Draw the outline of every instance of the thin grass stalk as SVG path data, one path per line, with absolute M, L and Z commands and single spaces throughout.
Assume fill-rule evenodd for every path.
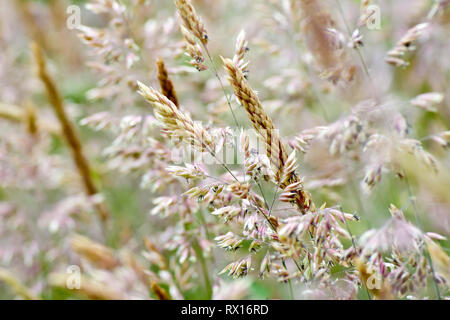
M 88 196 L 93 196 L 99 193 L 99 192 L 93 181 L 89 164 L 83 152 L 81 142 L 65 111 L 63 101 L 53 80 L 47 71 L 45 58 L 40 48 L 37 43 L 32 43 L 32 49 L 37 69 L 37 75 L 44 85 L 46 90 L 49 101 L 60 123 L 62 129 L 62 133 L 71 151 L 73 159 L 76 165 L 78 173 L 82 180 L 85 192 Z M 100 218 L 104 222 L 108 220 L 109 214 L 103 202 L 95 205 Z
M 355 252 L 356 255 L 357 253 L 357 249 L 355 239 L 345 216 L 343 210 L 341 206 L 339 206 L 339 211 L 341 212 L 346 228 L 349 233 L 351 237 L 352 246 Z M 371 300 L 371 296 L 369 291 L 367 287 L 365 281 L 363 284 L 364 287 L 369 300 Z M 350 263 L 351 266 L 354 266 L 352 265 L 354 264 Z
M 433 281 L 433 282 L 438 300 L 441 300 L 441 295 L 439 287 L 437 282 L 433 263 L 426 244 L 425 241 L 424 242 L 421 246 L 421 248 L 430 267 L 432 275 Z M 406 173 L 405 171 L 404 177 L 411 203 L 413 207 L 416 222 L 420 229 L 423 230 L 421 219 L 420 219 L 414 195 Z
M 218 80 L 222 90 L 223 91 L 230 111 L 233 117 L 233 119 L 235 123 L 238 128 L 241 127 L 237 119 L 232 107 L 230 99 L 226 91 L 221 78 L 209 52 L 207 45 L 203 45 L 203 46 L 210 62 L 213 70 L 213 73 Z
M 161 89 L 161 93 L 165 95 L 167 98 L 173 102 L 175 106 L 179 107 L 178 99 L 177 96 L 173 83 L 170 78 L 168 74 L 168 72 L 165 66 L 164 62 L 161 57 L 159 57 L 156 64 L 157 64 L 157 68 L 158 72 L 157 76 Z
M 206 299 L 211 299 L 213 291 L 212 290 L 212 286 L 209 275 L 207 264 L 197 238 L 195 236 L 192 240 L 192 245 L 198 259 L 200 263 L 204 280 L 205 284 L 206 292 L 207 296 Z

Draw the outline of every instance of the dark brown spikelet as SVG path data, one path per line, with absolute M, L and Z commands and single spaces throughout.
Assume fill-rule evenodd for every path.
M 152 280 L 151 281 L 151 289 L 156 296 L 159 300 L 171 300 L 170 296 L 167 294 L 166 290 L 159 286 L 159 284 Z
M 160 56 L 157 61 L 158 75 L 158 79 L 161 89 L 162 94 L 164 94 L 167 98 L 173 102 L 175 106 L 179 107 L 177 96 L 174 87 L 173 83 L 170 79 L 166 68 L 164 62 Z

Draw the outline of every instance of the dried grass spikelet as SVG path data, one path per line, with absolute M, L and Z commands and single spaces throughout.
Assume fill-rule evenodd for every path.
M 230 231 L 224 235 L 218 236 L 213 239 L 217 242 L 219 247 L 223 248 L 228 251 L 234 251 L 238 250 L 243 242 L 243 239 L 232 232 Z
M 160 85 L 162 94 L 164 94 L 168 99 L 172 101 L 175 106 L 179 107 L 176 91 L 175 92 L 174 86 L 170 78 L 169 77 L 168 72 L 165 66 L 164 62 L 160 56 L 157 61 L 157 65 L 158 73 L 157 77 Z
M 308 149 L 310 146 L 311 141 L 315 138 L 315 134 L 304 133 L 300 133 L 300 134 L 296 136 L 289 140 L 288 145 L 293 149 L 298 150 L 303 153 L 306 153 Z
M 195 67 L 198 71 L 202 71 L 207 70 L 207 67 L 203 64 L 205 60 L 203 53 L 200 46 L 199 45 L 196 41 L 195 38 L 189 30 L 182 26 L 180 28 L 184 38 L 185 42 L 185 49 L 188 56 L 192 58 L 190 62 L 191 65 Z
M 170 136 L 179 137 L 195 147 L 200 151 L 203 152 L 207 151 L 213 153 L 215 149 L 213 140 L 209 133 L 201 126 L 201 124 L 192 120 L 189 115 L 181 111 L 166 97 L 152 88 L 146 86 L 140 82 L 138 82 L 139 92 L 154 108 L 155 116 L 161 124 L 163 128 Z
M 382 164 L 377 163 L 373 165 L 371 165 L 366 168 L 365 175 L 361 183 L 362 188 L 365 193 L 369 193 L 374 187 L 374 186 L 380 182 L 382 178 L 383 166 Z
M 242 277 L 246 276 L 250 270 L 251 266 L 251 257 L 250 255 L 245 258 L 231 263 L 226 266 L 223 270 L 219 272 L 219 274 L 223 274 L 227 272 L 229 276 L 231 276 L 236 279 Z
M 222 217 L 225 222 L 227 222 L 231 220 L 237 216 L 241 213 L 241 208 L 232 206 L 227 206 L 217 209 L 210 214 Z
M 246 111 L 255 129 L 264 142 L 266 147 L 266 154 L 270 162 L 272 169 L 275 174 L 275 179 L 283 190 L 288 184 L 300 181 L 295 174 L 295 154 L 288 156 L 285 148 L 272 121 L 263 108 L 258 97 L 248 83 L 240 69 L 229 59 L 222 58 L 224 64 L 229 76 L 228 79 L 232 87 L 237 98 Z M 313 207 L 309 193 L 300 187 L 294 201 L 301 211 L 305 212 Z
M 244 160 L 245 174 L 249 176 L 253 181 L 258 181 L 262 178 L 266 181 L 274 181 L 274 173 L 270 161 L 266 155 L 260 154 L 254 149 L 250 149 L 250 139 L 248 135 L 242 130 L 240 137 L 240 149 L 244 155 Z
M 205 178 L 207 174 L 201 167 L 195 164 L 193 165 L 186 163 L 185 167 L 177 166 L 167 166 L 166 171 L 173 175 L 178 177 L 182 177 L 186 179 Z
M 295 176 L 295 171 L 297 167 L 296 162 L 296 154 L 294 150 L 288 157 L 284 165 L 282 173 L 281 180 L 280 178 L 281 185 L 288 185 L 291 181 L 293 176 Z
M 263 108 L 259 99 L 256 94 L 250 86 L 241 71 L 232 60 L 222 58 L 224 64 L 229 76 L 228 79 L 233 88 L 235 95 L 245 109 L 255 129 L 263 140 L 266 146 L 266 153 L 276 174 L 277 181 L 280 181 L 283 168 L 287 159 L 287 155 L 284 147 L 271 119 L 270 118 Z
M 15 294 L 26 300 L 39 300 L 39 297 L 37 297 L 26 287 L 11 273 L 7 270 L 2 268 L 0 268 L 0 283 L 2 282 L 6 283 Z
M 207 44 L 208 40 L 206 29 L 203 24 L 192 5 L 190 0 L 175 0 L 175 4 L 179 13 L 180 17 L 182 18 L 185 28 L 191 32 L 195 37 L 205 45 Z
M 241 130 L 240 135 L 240 149 L 244 154 L 244 161 L 246 161 L 250 156 L 250 137 L 246 134 L 244 130 Z
M 246 183 L 244 183 L 237 182 L 229 185 L 228 186 L 228 190 L 229 188 L 230 192 L 242 199 L 246 199 L 247 198 L 250 191 L 250 184 Z
M 91 176 L 89 164 L 83 152 L 81 142 L 66 113 L 64 107 L 63 101 L 52 78 L 51 78 L 46 69 L 46 64 L 44 56 L 39 46 L 35 43 L 32 43 L 32 49 L 37 69 L 37 74 L 45 87 L 50 104 L 54 110 L 62 128 L 62 133 L 66 140 L 71 150 L 73 159 L 76 165 L 78 172 L 82 179 L 86 194 L 89 196 L 93 196 L 99 193 Z M 109 214 L 103 203 L 96 204 L 96 208 L 102 221 L 107 221 Z
M 372 285 L 372 278 L 376 276 L 374 271 L 370 271 L 365 262 L 360 258 L 358 257 L 354 259 L 354 263 L 359 273 L 360 280 L 370 293 L 373 295 L 375 299 L 380 300 L 390 300 L 394 299 L 391 288 L 389 284 L 385 279 L 381 280 L 381 284 L 378 288 Z
M 249 62 L 244 60 L 245 54 L 249 50 L 248 46 L 248 42 L 246 39 L 246 34 L 244 30 L 241 30 L 241 31 L 238 36 L 236 41 L 235 54 L 233 58 L 233 62 L 241 71 L 246 77 L 248 73 L 248 71 L 247 67 L 249 63 Z
M 71 246 L 74 251 L 85 258 L 89 261 L 96 265 L 97 267 L 109 270 L 114 269 L 119 263 L 111 249 L 103 245 L 93 241 L 85 236 L 78 235 L 74 235 L 71 239 Z
M 400 46 L 404 48 L 408 48 L 412 49 L 411 46 L 423 33 L 429 26 L 429 23 L 421 23 L 409 29 L 405 35 L 398 41 L 397 46 Z
M 81 275 L 80 280 L 80 289 L 70 289 L 75 292 L 89 299 L 96 300 L 121 300 L 126 299 L 121 293 L 114 289 L 102 283 L 88 277 Z M 70 283 L 71 278 L 71 274 L 61 273 L 54 273 L 49 276 L 48 283 L 54 287 L 67 288 L 67 284 Z
M 374 13 L 375 14 L 374 10 L 371 10 L 372 5 L 371 0 L 363 0 L 361 4 L 361 14 L 359 18 L 359 26 L 364 26 L 368 24 L 373 18 Z
M 409 65 L 409 62 L 405 61 L 402 57 L 408 52 L 415 51 L 416 49 L 414 45 L 413 45 L 418 39 L 429 27 L 429 23 L 421 23 L 409 29 L 406 33 L 396 44 L 394 48 L 388 51 L 387 55 L 385 59 L 386 62 L 397 67 L 404 67 Z
M 268 251 L 261 262 L 260 267 L 259 274 L 259 278 L 264 279 L 270 275 L 271 269 L 271 259 L 270 252 Z
M 280 196 L 280 201 L 283 202 L 295 202 L 296 197 L 298 193 L 302 188 L 302 185 L 300 181 L 297 181 L 286 186 Z

